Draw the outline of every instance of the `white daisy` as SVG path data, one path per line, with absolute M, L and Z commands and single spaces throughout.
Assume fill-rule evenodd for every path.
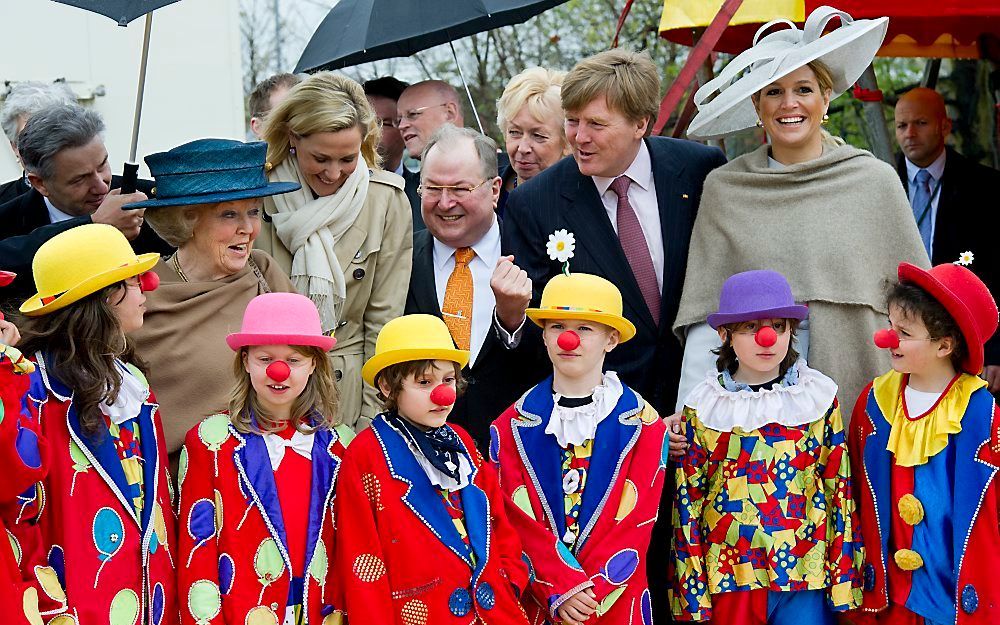
M 974 255 L 972 251 L 965 251 L 960 254 L 959 259 L 955 263 L 963 266 L 967 266 L 971 265 L 974 260 Z
M 546 247 L 547 253 L 550 258 L 559 262 L 566 263 L 569 259 L 573 257 L 575 248 L 575 238 L 573 234 L 564 229 L 560 229 L 549 235 Z

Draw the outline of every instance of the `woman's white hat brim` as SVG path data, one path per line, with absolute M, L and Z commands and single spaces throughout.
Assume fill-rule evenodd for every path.
M 851 88 L 870 64 L 881 46 L 888 28 L 888 18 L 853 20 L 847 13 L 825 6 L 816 9 L 807 19 L 801 31 L 795 28 L 779 30 L 755 41 L 754 46 L 734 58 L 718 76 L 701 87 L 695 95 L 698 112 L 687 131 L 688 137 L 694 139 L 710 139 L 723 137 L 755 126 L 759 118 L 750 97 L 773 82 L 814 61 L 819 61 L 829 68 L 833 81 L 832 100 Z M 835 17 L 841 17 L 841 26 L 825 35 L 821 34 L 828 22 Z M 784 20 L 776 20 L 764 25 L 758 32 L 758 36 L 777 23 L 791 23 Z M 719 94 L 706 102 L 707 98 L 717 90 Z

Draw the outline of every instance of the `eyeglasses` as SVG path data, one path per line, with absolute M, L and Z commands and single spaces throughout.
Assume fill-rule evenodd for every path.
M 395 127 L 399 127 L 403 119 L 411 123 L 415 122 L 426 110 L 440 106 L 446 106 L 450 103 L 440 103 L 438 104 L 425 106 L 410 110 L 401 116 L 397 116 L 391 124 Z
M 460 201 L 468 198 L 476 190 L 492 180 L 487 179 L 472 187 L 465 186 L 443 185 L 426 185 L 422 184 L 418 186 L 417 191 L 419 196 L 430 200 L 438 200 L 446 190 L 454 200 Z

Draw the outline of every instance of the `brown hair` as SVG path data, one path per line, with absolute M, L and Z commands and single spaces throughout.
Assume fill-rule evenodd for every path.
M 717 355 L 716 367 L 719 372 L 727 371 L 731 374 L 735 374 L 739 364 L 737 356 L 732 344 L 732 334 L 750 322 L 739 322 L 721 326 L 725 329 L 725 338 L 721 347 L 711 352 Z M 796 319 L 784 319 L 788 324 L 788 330 L 791 334 L 787 354 L 780 364 L 778 373 L 783 377 L 791 366 L 798 360 L 799 354 L 794 347 L 797 331 L 800 321 Z
M 132 342 L 123 332 L 117 315 L 108 299 L 120 292 L 124 298 L 125 282 L 119 282 L 108 286 L 64 308 L 45 315 L 24 318 L 21 324 L 22 339 L 18 347 L 27 355 L 40 351 L 45 355 L 45 365 L 54 377 L 72 389 L 72 399 L 77 411 L 83 432 L 94 439 L 105 429 L 104 420 L 100 407 L 101 403 L 111 404 L 117 399 L 122 383 L 122 376 L 115 362 L 116 358 L 135 365 L 145 374 L 146 364 L 136 356 Z
M 386 411 L 393 412 L 398 410 L 398 396 L 402 391 L 404 382 L 411 377 L 422 375 L 436 367 L 436 359 L 423 359 L 422 360 L 408 361 L 388 366 L 383 369 L 376 375 L 374 380 L 378 398 L 383 404 Z M 464 391 L 466 384 L 461 372 L 461 366 L 457 363 L 453 363 L 456 380 L 456 390 L 460 393 Z M 389 388 L 389 395 L 384 395 L 379 384 L 383 381 Z
M 613 49 L 596 54 L 577 63 L 564 78 L 561 90 L 561 100 L 563 108 L 567 112 L 578 111 L 595 99 L 604 96 L 610 108 L 622 114 L 632 121 L 648 120 L 650 128 L 655 120 L 659 109 L 660 79 L 658 70 L 646 52 L 638 53 L 620 49 Z
M 312 433 L 320 429 L 331 429 L 340 423 L 337 414 L 339 394 L 334 381 L 333 368 L 327 353 L 317 346 L 289 346 L 302 355 L 312 359 L 315 367 L 301 394 L 293 401 L 291 425 L 297 430 L 304 433 Z M 260 405 L 244 363 L 249 347 L 244 345 L 236 354 L 233 365 L 233 372 L 236 380 L 229 404 L 229 417 L 236 430 L 243 433 L 279 432 L 283 427 L 269 417 Z
M 250 116 L 259 118 L 267 114 L 270 110 L 270 96 L 277 90 L 281 88 L 290 88 L 302 81 L 299 77 L 290 73 L 280 73 L 269 77 L 257 84 L 250 93 L 248 101 L 248 107 Z
M 923 323 L 932 339 L 953 338 L 954 346 L 950 356 L 952 364 L 956 371 L 963 371 L 962 364 L 967 355 L 968 351 L 964 336 L 955 320 L 944 306 L 925 290 L 913 284 L 895 282 L 889 288 L 887 299 L 887 306 L 896 306 L 909 318 L 918 319 Z

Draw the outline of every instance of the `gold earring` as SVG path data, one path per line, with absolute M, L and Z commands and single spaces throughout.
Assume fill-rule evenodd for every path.
M 830 118 L 828 114 L 824 113 L 823 118 L 822 116 L 821 124 L 825 125 L 829 122 Z
M 763 127 L 762 121 L 758 118 L 756 122 L 756 126 L 759 127 Z

